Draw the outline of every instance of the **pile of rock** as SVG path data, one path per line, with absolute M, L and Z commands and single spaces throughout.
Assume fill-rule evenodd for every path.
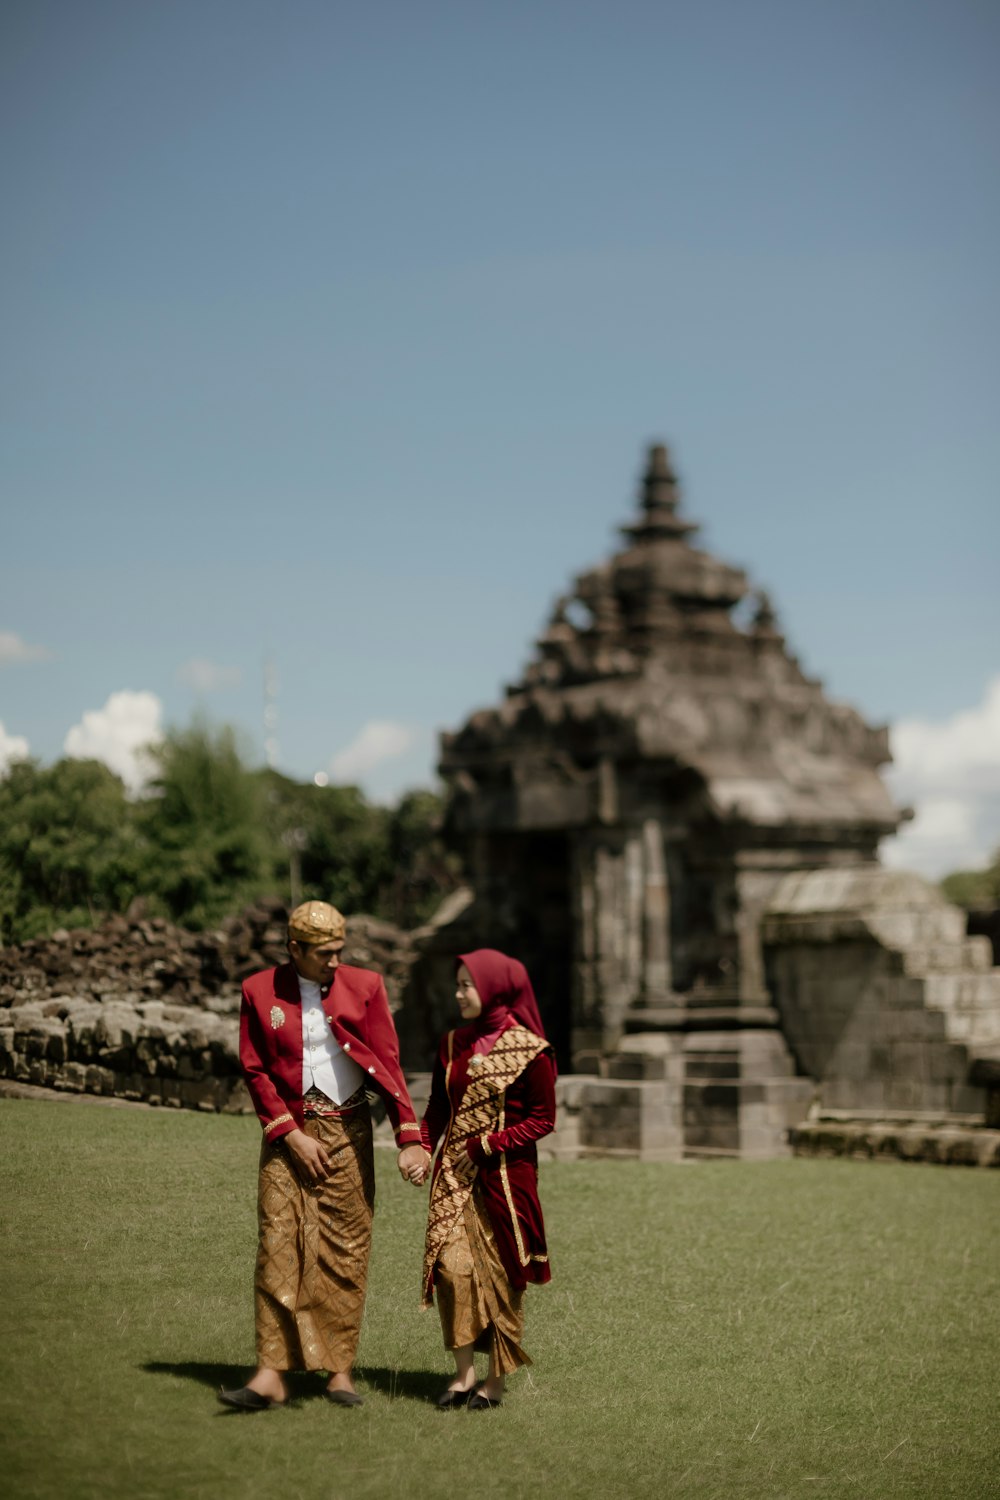
M 213 932 L 195 933 L 175 926 L 162 918 L 148 917 L 143 902 L 135 901 L 126 915 L 110 917 L 95 929 L 58 930 L 51 937 L 0 950 L 0 1004 L 9 1005 L 64 995 L 97 1000 L 162 1000 L 226 1011 L 238 1008 L 240 983 L 246 975 L 283 959 L 285 908 L 276 902 L 262 902 L 229 919 Z
M 0 1076 L 32 1084 L 213 1111 L 242 1112 L 250 1108 L 237 1065 L 240 984 L 247 975 L 284 960 L 286 907 L 275 900 L 256 904 L 208 933 L 192 933 L 146 914 L 140 903 L 93 929 L 55 932 L 52 936 L 0 951 Z M 349 924 L 346 960 L 383 972 L 393 1006 L 398 1006 L 415 954 L 407 934 L 373 918 L 358 917 Z

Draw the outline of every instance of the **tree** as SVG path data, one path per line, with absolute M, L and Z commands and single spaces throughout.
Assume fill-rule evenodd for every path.
M 992 909 L 1000 907 L 1000 848 L 995 853 L 991 864 L 984 870 L 955 871 L 941 880 L 941 887 L 947 899 L 967 909 Z
M 0 918 L 3 943 L 24 941 L 59 927 L 90 925 L 103 912 L 123 910 L 135 894 L 142 880 L 142 849 L 135 818 L 121 780 L 105 766 L 93 760 L 62 759 L 47 769 L 30 760 L 15 762 L 0 783 Z
M 441 801 L 431 792 L 411 792 L 393 809 L 370 804 L 357 787 L 316 787 L 267 770 L 249 770 L 232 728 L 214 729 L 197 719 L 188 729 L 172 730 L 151 752 L 156 770 L 146 794 L 131 801 L 118 777 L 95 761 L 64 760 L 45 770 L 33 762 L 16 762 L 0 785 L 0 942 L 6 944 L 49 933 L 57 926 L 90 925 L 107 913 L 124 911 L 135 895 L 142 895 L 153 910 L 193 928 L 210 926 L 265 894 L 332 900 L 348 914 L 366 912 L 408 927 L 423 921 L 459 879 L 459 864 L 440 838 Z
M 173 919 L 193 927 L 209 926 L 263 894 L 273 884 L 273 870 L 265 824 L 266 806 L 260 777 L 244 766 L 232 728 L 214 730 L 197 719 L 188 730 L 172 730 L 152 752 L 156 767 L 148 797 L 142 802 L 139 816 L 148 851 L 147 883 Z
M 328 900 L 349 913 L 367 912 L 381 915 L 381 894 L 391 880 L 388 813 L 383 808 L 369 804 L 357 787 L 322 787 L 293 780 L 270 769 L 259 774 L 266 790 L 267 822 L 272 851 L 274 884 L 290 898 Z M 297 882 L 290 877 L 297 868 Z

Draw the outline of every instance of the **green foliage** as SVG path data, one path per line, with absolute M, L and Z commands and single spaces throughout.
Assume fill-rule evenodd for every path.
M 135 813 L 146 839 L 149 861 L 146 872 L 148 890 L 159 897 L 171 918 L 194 927 L 206 927 L 265 892 L 272 882 L 265 822 L 265 804 L 260 779 L 243 765 L 232 729 L 225 727 L 216 731 L 197 721 L 188 730 L 171 732 L 152 752 L 156 767 L 150 791 Z
M 172 731 L 151 753 L 156 771 L 146 795 L 130 801 L 119 777 L 97 762 L 66 759 L 47 769 L 32 761 L 16 762 L 0 782 L 0 943 L 20 942 L 64 926 L 90 925 L 107 913 L 123 911 L 138 894 L 156 911 L 192 928 L 208 927 L 263 895 L 331 899 L 348 914 L 366 912 L 408 927 L 421 923 L 459 879 L 458 863 L 439 838 L 440 800 L 430 792 L 410 792 L 395 809 L 371 805 L 356 787 L 320 787 L 265 770 L 250 770 L 230 727 L 214 729 L 197 719 L 189 728 Z
M 426 919 L 447 892 L 459 882 L 458 859 L 447 851 L 440 837 L 441 801 L 435 794 L 423 791 L 408 793 L 393 810 L 369 804 L 356 787 L 323 787 L 296 782 L 273 771 L 260 773 L 266 788 L 267 818 L 274 857 L 274 888 L 289 890 L 292 869 L 298 869 L 297 892 L 303 898 L 329 899 L 347 913 L 367 912 L 409 928 Z
M 22 940 L 52 930 L 56 925 L 85 926 L 103 911 L 117 911 L 126 906 L 140 885 L 142 857 L 139 835 L 120 778 L 95 761 L 65 759 L 46 769 L 31 761 L 17 761 L 0 782 L 0 916 L 4 941 Z
M 295 893 L 303 900 L 312 898 L 332 901 L 345 912 L 375 912 L 380 905 L 380 892 L 387 877 L 388 811 L 369 804 L 355 787 L 320 787 L 310 783 L 300 783 L 271 770 L 259 773 L 265 796 L 272 862 L 272 884 L 290 898 L 292 883 L 298 884 Z M 294 882 L 291 874 L 297 865 L 299 878 Z
M 1000 849 L 998 849 L 990 866 L 984 870 L 958 871 L 948 875 L 941 882 L 941 888 L 948 900 L 966 909 L 992 909 L 1000 906 Z

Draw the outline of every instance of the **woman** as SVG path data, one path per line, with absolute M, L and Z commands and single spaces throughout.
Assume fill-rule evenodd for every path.
M 537 1188 L 537 1140 L 553 1130 L 555 1118 L 555 1067 L 526 970 L 520 962 L 490 948 L 459 956 L 456 999 L 464 1025 L 446 1035 L 438 1052 L 423 1129 L 423 1145 L 432 1152 L 443 1137 L 432 1180 L 424 1263 L 424 1305 L 429 1307 L 436 1291 L 445 1344 L 454 1354 L 456 1374 L 437 1405 L 484 1411 L 500 1404 L 507 1373 L 531 1361 L 520 1346 L 523 1328 L 522 1297 L 528 1282 L 547 1283 L 551 1277 Z M 487 1380 L 476 1389 L 474 1352 L 489 1352 Z

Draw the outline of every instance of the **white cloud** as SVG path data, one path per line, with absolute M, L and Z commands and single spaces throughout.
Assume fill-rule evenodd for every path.
M 64 745 L 65 754 L 73 758 L 98 760 L 117 773 L 131 792 L 140 791 L 153 769 L 146 749 L 162 737 L 162 703 L 153 692 L 123 690 L 111 694 L 102 709 L 85 711 L 80 723 L 69 729 Z
M 939 722 L 916 719 L 901 720 L 890 732 L 894 763 L 886 777 L 896 801 L 914 806 L 916 818 L 883 846 L 884 861 L 892 867 L 914 869 L 934 879 L 956 869 L 984 867 L 1000 843 L 1000 675 L 988 684 L 981 704 Z
M 28 644 L 16 633 L 8 631 L 0 631 L 0 665 L 9 664 L 21 664 L 49 659 L 52 653 L 45 646 Z
M 209 693 L 223 689 L 238 686 L 243 678 L 240 668 L 221 666 L 207 659 L 195 658 L 178 667 L 176 675 L 179 682 L 199 693 Z
M 27 739 L 21 736 L 8 734 L 0 720 L 0 778 L 5 774 L 13 761 L 27 758 L 29 754 L 29 743 Z
M 418 731 L 411 726 L 392 721 L 374 720 L 366 724 L 351 743 L 329 761 L 330 776 L 336 782 L 356 782 L 362 779 L 377 766 L 405 754 L 416 743 Z

